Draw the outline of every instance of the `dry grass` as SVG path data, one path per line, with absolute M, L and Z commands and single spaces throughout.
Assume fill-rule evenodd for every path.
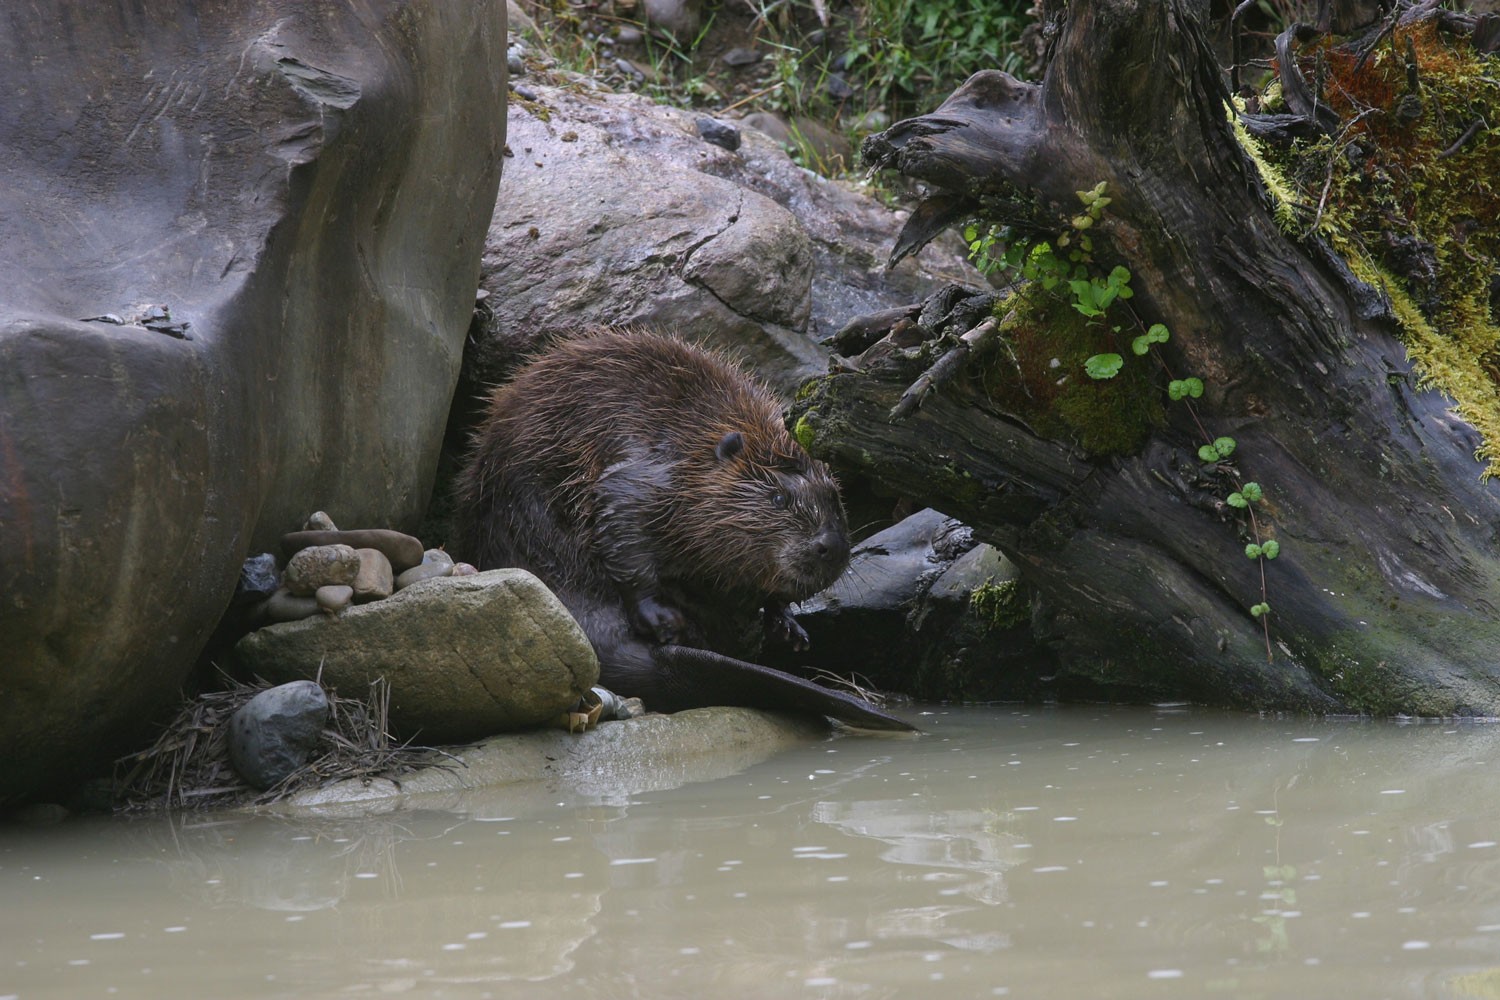
M 825 669 L 817 669 L 810 679 L 826 687 L 853 695 L 877 707 L 887 707 L 892 701 L 901 702 L 906 700 L 903 696 L 881 691 L 873 686 L 866 676 L 851 672 L 847 677 Z
M 272 686 L 266 681 L 243 683 L 224 677 L 228 687 L 189 699 L 151 747 L 116 761 L 113 799 L 117 812 L 219 808 L 272 803 L 295 793 L 350 778 L 393 778 L 421 766 L 449 766 L 457 759 L 432 749 L 396 743 L 388 732 L 390 692 L 383 679 L 372 683 L 365 701 L 329 694 L 330 717 L 314 759 L 271 788 L 261 792 L 243 781 L 230 763 L 228 752 L 229 721 L 237 710 L 256 695 Z

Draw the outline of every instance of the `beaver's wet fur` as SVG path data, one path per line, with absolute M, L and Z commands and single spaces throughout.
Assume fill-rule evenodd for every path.
M 602 329 L 568 338 L 540 352 L 492 395 L 455 488 L 455 530 L 449 549 L 483 569 L 515 566 L 528 569 L 548 584 L 579 620 L 600 658 L 602 684 L 664 712 L 706 703 L 809 708 L 881 728 L 910 728 L 856 700 L 781 673 L 710 652 L 760 607 L 770 635 L 802 648 L 807 638 L 787 608 L 832 583 L 849 563 L 849 535 L 836 483 L 824 465 L 811 458 L 786 429 L 776 399 L 727 359 L 672 336 L 642 329 Z M 843 715 L 820 702 L 826 694 Z
M 810 458 L 785 429 L 777 400 L 732 364 L 683 340 L 642 330 L 610 329 L 565 340 L 536 357 L 493 394 L 456 493 L 460 516 L 459 550 L 479 567 L 523 566 L 556 588 L 622 602 L 632 625 L 642 636 L 664 643 L 691 638 L 698 625 L 681 610 L 704 599 L 748 610 L 767 605 L 777 612 L 831 584 L 848 564 L 849 538 L 837 486 L 824 465 Z

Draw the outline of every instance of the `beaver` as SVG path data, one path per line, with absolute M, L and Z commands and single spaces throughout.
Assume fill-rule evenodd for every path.
M 583 627 L 600 659 L 601 684 L 665 712 L 709 703 L 811 709 L 866 726 L 911 728 L 862 701 L 721 652 L 739 627 L 759 609 L 767 636 L 806 649 L 807 637 L 789 607 L 831 584 L 849 563 L 849 534 L 836 482 L 792 437 L 770 392 L 727 359 L 666 333 L 636 328 L 602 328 L 567 338 L 542 351 L 493 392 L 455 486 L 453 549 L 481 569 L 515 566 L 528 569 L 549 585 Z

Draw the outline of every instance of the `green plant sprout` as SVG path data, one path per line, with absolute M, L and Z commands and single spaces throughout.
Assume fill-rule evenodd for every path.
M 1265 565 L 1280 554 L 1280 543 L 1266 536 L 1255 508 L 1265 502 L 1264 489 L 1256 482 L 1239 482 L 1234 468 L 1223 465 L 1238 449 L 1233 437 L 1209 435 L 1193 402 L 1203 397 L 1206 386 L 1200 377 L 1176 378 L 1158 348 L 1170 341 L 1170 330 L 1162 323 L 1145 324 L 1128 300 L 1133 297 L 1130 269 L 1117 265 L 1103 276 L 1093 267 L 1091 231 L 1111 201 L 1104 181 L 1089 190 L 1076 192 L 1084 210 L 1070 219 L 1071 230 L 1050 241 L 1021 238 L 1007 228 L 991 226 L 985 233 L 971 223 L 962 232 L 972 258 L 983 274 L 1006 269 L 1017 271 L 1021 277 L 1048 294 L 1065 296 L 1072 309 L 1102 326 L 1112 306 L 1120 305 L 1139 332 L 1130 341 L 1130 353 L 1138 357 L 1153 356 L 1165 377 L 1168 399 L 1183 403 L 1203 442 L 1197 449 L 1197 458 L 1220 474 L 1227 474 L 1235 488 L 1224 500 L 1228 507 L 1245 512 L 1252 541 L 1245 545 L 1245 555 L 1259 563 L 1261 600 L 1249 608 L 1250 615 L 1261 622 L 1268 662 L 1274 658 L 1269 625 L 1270 613 Z M 1084 359 L 1084 373 L 1094 380 L 1112 379 L 1122 371 L 1126 359 L 1118 351 L 1102 351 Z M 1122 325 L 1108 326 L 1111 335 L 1121 334 Z M 1056 248 L 1070 248 L 1065 259 Z M 1004 244 L 998 256 L 994 251 L 997 244 Z

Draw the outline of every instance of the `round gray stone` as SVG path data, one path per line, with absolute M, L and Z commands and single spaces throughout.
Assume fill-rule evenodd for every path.
M 311 680 L 298 680 L 271 688 L 256 695 L 230 718 L 229 754 L 232 765 L 246 782 L 259 789 L 269 788 L 308 762 L 316 749 L 328 717 L 329 703 L 321 687 Z
M 354 548 L 343 544 L 310 546 L 291 556 L 284 573 L 285 586 L 296 596 L 312 596 L 318 588 L 329 585 L 352 586 L 360 568 L 360 558 Z
M 424 552 L 421 564 L 402 571 L 395 579 L 394 584 L 396 591 L 421 581 L 434 578 L 451 576 L 455 560 L 443 549 L 429 549 Z

